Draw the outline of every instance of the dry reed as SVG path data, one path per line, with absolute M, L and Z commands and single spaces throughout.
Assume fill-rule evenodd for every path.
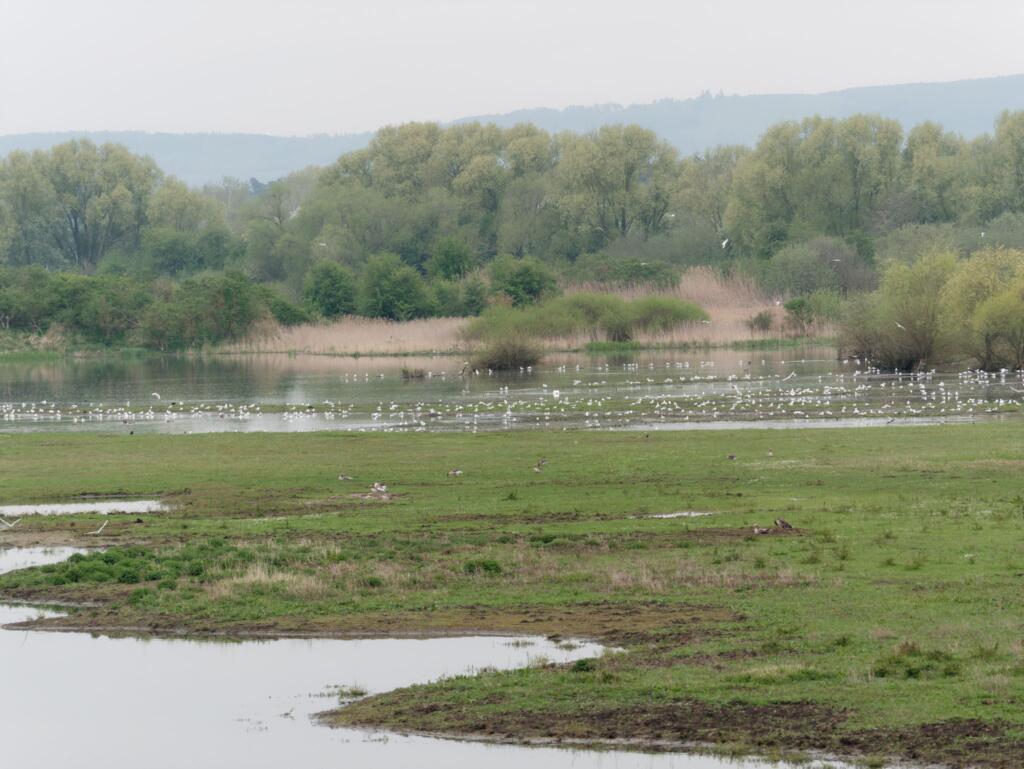
M 329 322 L 286 327 L 273 324 L 264 327 L 244 340 L 220 346 L 218 352 L 246 353 L 259 352 L 349 355 L 404 355 L 418 353 L 449 353 L 461 351 L 460 332 L 468 320 L 462 318 L 433 318 L 401 322 L 352 316 Z
M 723 275 L 710 267 L 695 267 L 684 272 L 677 286 L 667 289 L 645 284 L 616 288 L 590 283 L 576 283 L 565 287 L 566 293 L 591 292 L 612 293 L 628 300 L 659 295 L 695 302 L 709 314 L 709 322 L 685 324 L 669 331 L 639 332 L 634 339 L 637 344 L 657 347 L 720 346 L 753 340 L 783 339 L 795 335 L 785 325 L 785 312 L 778 301 L 768 296 L 746 275 Z M 462 334 L 469 318 L 433 318 L 402 322 L 356 317 L 346 317 L 336 321 L 286 327 L 271 323 L 261 328 L 244 340 L 220 346 L 216 351 L 231 353 L 300 353 L 324 355 L 395 355 L 463 353 L 471 351 Z M 588 332 L 543 341 L 543 345 L 548 351 L 581 349 L 594 339 Z M 766 331 L 751 330 L 746 321 L 765 310 L 773 316 L 772 328 Z M 833 332 L 827 325 L 806 330 L 812 335 L 827 336 Z

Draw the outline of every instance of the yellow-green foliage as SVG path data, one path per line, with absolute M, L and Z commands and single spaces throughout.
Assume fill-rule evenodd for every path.
M 841 343 L 846 352 L 867 357 L 884 367 L 906 369 L 943 362 L 963 362 L 989 369 L 1022 365 L 1024 357 L 1024 251 L 1009 249 L 987 249 L 960 260 L 951 252 L 934 253 L 909 264 L 894 262 L 885 270 L 879 290 L 850 302 L 845 316 Z
M 628 301 L 612 294 L 581 292 L 549 300 L 539 305 L 524 308 L 492 307 L 468 326 L 466 334 L 468 338 L 475 340 L 492 340 L 506 336 L 513 336 L 551 339 L 579 334 L 589 334 L 592 340 L 629 341 L 639 331 L 668 331 L 679 326 L 707 319 L 707 314 L 696 304 L 668 296 L 650 296 Z

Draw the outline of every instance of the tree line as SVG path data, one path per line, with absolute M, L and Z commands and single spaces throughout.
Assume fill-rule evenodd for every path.
M 152 161 L 116 146 L 77 141 L 34 153 L 12 152 L 0 164 L 0 263 L 9 269 L 35 268 L 134 281 L 154 286 L 226 271 L 260 285 L 264 304 L 283 322 L 353 313 L 402 319 L 437 314 L 475 315 L 494 300 L 522 303 L 552 291 L 556 280 L 671 284 L 683 267 L 705 263 L 752 272 L 773 294 L 853 293 L 875 288 L 881 266 L 942 247 L 965 253 L 990 245 L 1024 246 L 1024 113 L 1004 113 L 991 134 L 968 141 L 928 122 L 905 132 L 897 122 L 872 115 L 782 123 L 770 128 L 753 148 L 726 146 L 685 158 L 647 129 L 610 125 L 588 134 L 550 134 L 533 126 L 407 124 L 380 130 L 367 148 L 344 155 L 327 168 L 311 168 L 269 183 L 233 180 L 195 190 L 162 173 Z

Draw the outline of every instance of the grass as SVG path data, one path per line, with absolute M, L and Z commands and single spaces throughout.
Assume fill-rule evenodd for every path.
M 689 433 L 333 434 L 134 436 L 36 434 L 0 436 L 5 502 L 54 501 L 86 493 L 158 495 L 179 506 L 169 513 L 112 517 L 101 537 L 86 536 L 103 517 L 31 517 L 0 535 L 0 544 L 104 545 L 108 551 L 0 577 L 0 594 L 9 598 L 99 603 L 44 622 L 59 627 L 323 635 L 493 631 L 595 638 L 624 650 L 578 664 L 484 673 L 362 699 L 336 712 L 334 722 L 499 737 L 595 741 L 626 737 L 650 744 L 701 741 L 759 752 L 821 750 L 872 758 L 891 755 L 954 766 L 1017 767 L 1024 759 L 1024 597 L 1024 510 L 1019 481 L 1024 459 L 1018 423 L 926 427 Z M 660 519 L 645 517 L 680 510 L 709 511 L 710 517 Z M 374 480 L 388 483 L 390 500 L 364 498 Z M 783 517 L 794 529 L 774 529 L 774 519 Z M 356 480 L 338 481 L 342 469 Z

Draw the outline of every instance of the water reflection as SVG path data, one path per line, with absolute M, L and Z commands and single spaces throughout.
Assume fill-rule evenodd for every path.
M 1019 415 L 1024 407 L 1024 380 L 1020 372 L 927 372 L 898 375 L 882 373 L 857 360 L 837 360 L 831 347 L 811 347 L 778 351 L 643 352 L 626 356 L 551 355 L 537 368 L 504 376 L 483 371 L 460 377 L 463 361 L 456 357 L 367 358 L 273 355 L 139 358 L 0 363 L 0 431 L 71 430 L 130 432 L 299 431 L 330 429 L 403 431 L 595 428 L 606 429 L 696 429 L 748 427 L 856 426 L 1001 418 Z

